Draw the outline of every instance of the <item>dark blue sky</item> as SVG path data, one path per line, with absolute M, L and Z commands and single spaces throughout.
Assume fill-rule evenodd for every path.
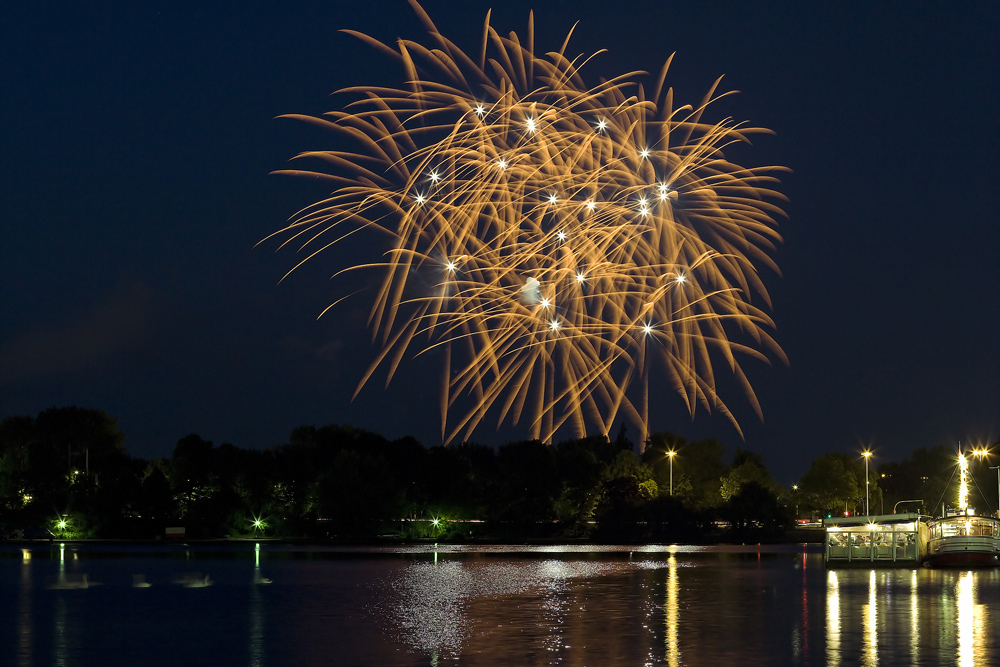
M 321 260 L 278 286 L 296 256 L 254 244 L 325 191 L 299 179 L 269 175 L 300 150 L 330 147 L 331 136 L 276 115 L 340 109 L 344 100 L 328 94 L 346 85 L 399 85 L 404 74 L 339 28 L 355 29 L 383 40 L 424 37 L 418 20 L 403 0 L 371 3 L 144 3 L 96 8 L 77 3 L 23 3 L 0 10 L 0 139 L 0 417 L 71 404 L 102 409 L 119 418 L 129 452 L 143 457 L 168 456 L 176 440 L 190 432 L 243 447 L 279 445 L 298 424 L 347 423 L 397 437 L 410 433 L 431 444 L 438 434 L 436 359 L 415 360 L 386 391 L 375 381 L 351 404 L 354 385 L 376 350 L 365 337 L 362 304 L 316 321 L 316 315 L 338 295 L 328 279 L 336 267 Z M 555 50 L 576 20 L 572 53 L 609 50 L 585 70 L 591 81 L 636 69 L 655 70 L 676 51 L 669 79 L 680 102 L 697 102 L 719 74 L 725 88 L 741 90 L 713 112 L 772 128 L 776 136 L 758 138 L 741 162 L 790 166 L 781 189 L 789 198 L 777 259 L 784 276 L 765 275 L 788 367 L 747 364 L 766 417 L 762 425 L 734 392 L 729 395 L 747 435 L 745 446 L 727 423 L 699 412 L 693 423 L 673 395 L 661 395 L 652 426 L 694 438 L 709 436 L 762 453 L 778 480 L 790 483 L 818 453 L 875 447 L 878 457 L 899 460 L 917 446 L 1000 439 L 998 206 L 1000 75 L 1000 10 L 996 3 L 797 3 L 659 2 L 637 11 L 634 3 L 544 2 L 536 6 L 536 50 Z M 475 52 L 488 2 L 424 2 L 443 33 Z M 508 0 L 494 10 L 492 24 L 501 31 L 524 32 L 531 2 Z M 482 428 L 476 439 L 493 444 L 515 434 Z

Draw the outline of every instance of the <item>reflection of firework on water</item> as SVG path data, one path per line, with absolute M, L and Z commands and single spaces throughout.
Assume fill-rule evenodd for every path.
M 331 112 L 322 119 L 299 117 L 339 131 L 350 150 L 308 152 L 299 156 L 324 160 L 332 173 L 285 171 L 327 178 L 337 186 L 332 195 L 297 214 L 279 234 L 302 247 L 309 258 L 356 231 L 374 227 L 392 238 L 389 253 L 344 271 L 374 270 L 379 274 L 370 321 L 384 348 L 359 384 L 359 390 L 380 366 L 392 377 L 403 356 L 440 348 L 447 360 L 441 409 L 443 439 L 467 438 L 486 416 L 526 426 L 531 437 L 549 441 L 560 428 L 581 437 L 589 424 L 607 434 L 616 418 L 634 422 L 646 436 L 649 375 L 663 372 L 693 414 L 699 403 L 736 421 L 715 391 L 715 364 L 723 360 L 759 414 L 759 405 L 736 357 L 767 358 L 760 350 L 784 356 L 767 331 L 774 325 L 759 304 L 770 305 L 756 265 L 775 268 L 769 254 L 776 242 L 773 168 L 743 168 L 726 160 L 722 149 L 762 130 L 724 120 L 715 124 L 701 121 L 705 108 L 716 96 L 717 81 L 700 105 L 674 108 L 671 90 L 662 91 L 669 61 L 663 68 L 651 98 L 629 73 L 588 89 L 578 69 L 585 61 L 566 57 L 566 46 L 540 57 L 534 55 L 531 18 L 527 40 L 499 35 L 487 22 L 479 55 L 466 55 L 435 29 L 426 14 L 413 2 L 433 41 L 431 48 L 400 39 L 398 52 L 364 35 L 351 33 L 403 62 L 409 80 L 405 89 L 357 87 L 344 90 L 358 98 L 346 111 Z

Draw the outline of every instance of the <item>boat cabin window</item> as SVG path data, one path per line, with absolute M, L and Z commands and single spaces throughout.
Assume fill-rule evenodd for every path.
M 989 520 L 965 519 L 967 520 L 950 520 L 932 524 L 930 537 L 933 539 L 960 536 L 997 537 L 997 524 Z

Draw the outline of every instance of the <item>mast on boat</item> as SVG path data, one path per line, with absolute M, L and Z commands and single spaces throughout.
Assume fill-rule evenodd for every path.
M 960 481 L 958 503 L 958 509 L 963 515 L 967 515 L 968 503 L 968 462 L 963 452 L 959 450 L 959 455 L 958 459 L 960 474 Z

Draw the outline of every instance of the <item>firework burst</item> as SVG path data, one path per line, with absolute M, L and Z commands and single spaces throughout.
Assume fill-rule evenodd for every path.
M 567 57 L 568 36 L 558 51 L 535 56 L 531 16 L 526 41 L 496 33 L 487 17 L 478 57 L 468 55 L 439 33 L 420 6 L 412 2 L 432 41 L 431 47 L 399 39 L 396 50 L 360 33 L 348 32 L 400 61 L 407 75 L 404 88 L 347 88 L 354 102 L 321 118 L 294 115 L 342 134 L 345 150 L 306 152 L 297 157 L 323 160 L 324 171 L 281 171 L 329 179 L 335 188 L 330 196 L 299 212 L 277 235 L 305 253 L 304 263 L 353 233 L 377 230 L 391 239 L 388 253 L 339 272 L 375 271 L 370 324 L 383 349 L 358 384 L 359 391 L 379 368 L 391 379 L 403 359 L 435 348 L 444 352 L 441 424 L 443 441 L 466 438 L 486 419 L 523 425 L 530 437 L 549 441 L 560 429 L 579 438 L 590 428 L 608 433 L 616 419 L 634 423 L 645 441 L 651 373 L 666 376 L 693 416 L 698 405 L 737 421 L 715 390 L 719 363 L 738 380 L 758 415 L 760 407 L 741 366 L 740 358 L 784 358 L 770 334 L 769 300 L 757 267 L 776 269 L 770 255 L 778 241 L 775 167 L 743 168 L 726 160 L 724 149 L 764 130 L 725 120 L 713 124 L 702 120 L 706 107 L 719 96 L 717 80 L 699 105 L 674 107 L 672 90 L 663 88 L 670 60 L 663 66 L 650 97 L 633 72 L 587 87 L 580 71 L 588 59 Z

